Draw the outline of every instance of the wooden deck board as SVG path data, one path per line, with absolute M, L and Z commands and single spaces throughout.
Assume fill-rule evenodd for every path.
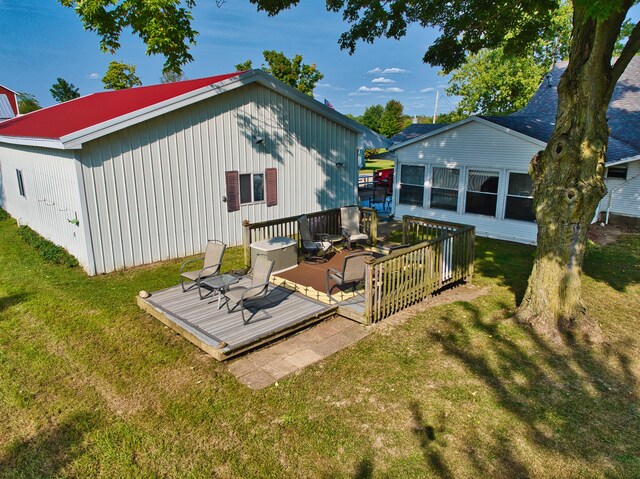
M 167 289 L 155 292 L 147 299 L 137 298 L 140 307 L 183 335 L 192 342 L 219 360 L 225 359 L 248 349 L 252 345 L 258 345 L 304 326 L 318 321 L 334 313 L 337 307 L 327 305 L 281 287 L 270 286 L 270 292 L 264 300 L 253 304 L 244 312 L 247 318 L 253 314 L 248 323 L 244 324 L 239 309 L 229 313 L 223 301 L 220 309 L 215 295 L 204 300 L 200 300 L 197 289 L 184 292 L 179 285 Z

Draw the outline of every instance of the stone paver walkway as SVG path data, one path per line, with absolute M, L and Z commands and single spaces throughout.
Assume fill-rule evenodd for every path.
M 299 371 L 303 368 L 355 343 L 366 336 L 371 332 L 371 328 L 342 317 L 334 317 L 296 335 L 270 346 L 232 361 L 229 365 L 230 372 L 236 376 L 240 382 L 253 389 L 261 389 L 274 383 L 281 378 Z

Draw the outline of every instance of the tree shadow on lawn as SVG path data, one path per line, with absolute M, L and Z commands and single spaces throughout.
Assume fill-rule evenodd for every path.
M 589 245 L 585 259 L 584 273 L 598 281 L 604 282 L 617 291 L 625 292 L 628 286 L 635 284 L 640 284 L 640 235 L 628 235 L 620 238 L 617 242 L 605 246 Z
M 0 313 L 9 308 L 24 301 L 31 295 L 23 292 L 19 293 L 13 294 L 8 296 L 4 296 L 0 297 Z
M 532 268 L 535 254 L 535 247 L 516 243 L 494 240 L 479 237 L 476 242 L 474 267 L 477 273 L 484 277 L 498 279 L 499 285 L 508 287 L 515 297 L 516 305 L 520 304 L 527 288 L 528 278 Z M 622 237 L 619 242 L 602 247 L 589 245 L 585 257 L 584 274 L 598 281 L 605 283 L 617 291 L 624 292 L 629 285 L 640 284 L 640 236 L 630 236 Z
M 589 346 L 574 345 L 561 349 L 552 346 L 530 329 L 520 328 L 511 337 L 502 324 L 507 307 L 494 319 L 484 317 L 478 308 L 469 303 L 462 303 L 463 307 L 471 318 L 460 320 L 460 310 L 441 317 L 444 328 L 429 333 L 424 341 L 440 343 L 444 354 L 460 365 L 491 394 L 490 399 L 498 408 L 494 416 L 487 410 L 473 420 L 473 432 L 455 438 L 456 450 L 448 450 L 445 442 L 436 440 L 438 432 L 448 430 L 444 417 L 439 425 L 427 425 L 417 402 L 409 406 L 416 425 L 414 431 L 429 467 L 441 478 L 454 477 L 449 464 L 459 460 L 460 453 L 465 454 L 467 466 L 482 477 L 530 477 L 535 474 L 525 457 L 518 457 L 518 443 L 525 443 L 528 449 L 540 452 L 540 457 L 533 459 L 538 463 L 559 457 L 577 467 L 588 463 L 596 476 L 640 477 L 640 416 L 637 373 L 632 370 L 630 355 L 636 346 L 628 340 L 597 350 Z M 478 414 L 481 409 L 471 403 L 468 410 Z M 572 474 L 566 471 L 555 471 L 555 475 Z
M 0 477 L 63 477 L 64 467 L 83 454 L 85 449 L 82 445 L 85 435 L 98 427 L 99 419 L 97 413 L 79 412 L 67 418 L 59 424 L 47 429 L 42 430 L 32 437 L 21 441 L 15 441 L 4 446 L 4 451 L 0 457 Z

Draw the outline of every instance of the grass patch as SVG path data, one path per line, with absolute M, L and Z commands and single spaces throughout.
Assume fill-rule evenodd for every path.
M 0 224 L 0 478 L 51 477 L 640 477 L 640 349 L 637 336 L 640 289 L 637 274 L 640 237 L 625 237 L 621 243 L 590 252 L 585 266 L 584 295 L 589 311 L 601 322 L 610 344 L 601 350 L 575 348 L 560 351 L 508 320 L 525 285 L 533 254 L 532 247 L 478 238 L 474 283 L 491 291 L 473 302 L 459 302 L 426 310 L 390 328 L 379 327 L 363 341 L 264 390 L 255 392 L 240 385 L 226 368 L 137 308 L 134 295 L 141 289 L 152 291 L 178 283 L 179 260 L 91 278 L 79 270 L 49 265 L 21 240 L 12 221 Z M 242 248 L 230 248 L 225 255 L 224 271 L 242 266 Z
M 18 235 L 30 246 L 33 247 L 46 262 L 54 264 L 63 265 L 72 268 L 79 265 L 78 260 L 67 252 L 63 247 L 57 245 L 41 236 L 36 232 L 27 226 L 21 226 L 17 228 Z
M 10 217 L 10 216 L 4 209 L 0 208 L 0 222 L 5 221 L 7 221 Z
M 394 168 L 395 164 L 393 160 L 365 160 L 365 167 L 360 170 L 360 173 L 369 173 L 376 170 L 383 169 Z

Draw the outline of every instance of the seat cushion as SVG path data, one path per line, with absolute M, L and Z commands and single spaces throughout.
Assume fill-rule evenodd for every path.
M 367 241 L 369 240 L 369 236 L 366 234 L 362 233 L 358 233 L 356 234 L 350 235 L 349 240 L 352 241 Z

